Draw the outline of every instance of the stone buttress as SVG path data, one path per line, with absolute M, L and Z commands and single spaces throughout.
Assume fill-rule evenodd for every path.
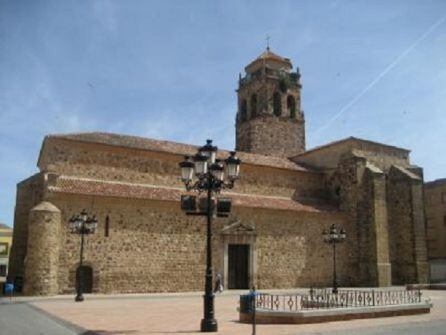
M 61 227 L 61 213 L 59 209 L 49 202 L 42 202 L 30 210 L 29 218 L 27 253 L 25 261 L 25 272 L 24 293 L 31 295 L 53 295 L 58 294 L 59 289 L 58 284 L 59 256 L 60 235 Z

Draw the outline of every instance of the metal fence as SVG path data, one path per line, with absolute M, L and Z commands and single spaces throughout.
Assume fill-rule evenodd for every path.
M 256 308 L 279 311 L 295 311 L 312 309 L 333 308 L 362 307 L 375 306 L 385 306 L 407 304 L 413 304 L 421 302 L 421 294 L 420 290 L 371 290 L 364 291 L 356 290 L 339 290 L 338 294 L 334 294 L 328 289 L 319 289 L 315 290 L 311 290 L 309 294 L 288 294 L 284 295 L 280 294 L 276 295 L 274 294 L 258 293 L 255 302 Z

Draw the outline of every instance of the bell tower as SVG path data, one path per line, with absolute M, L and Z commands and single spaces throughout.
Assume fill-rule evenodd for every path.
M 267 47 L 266 51 L 245 67 L 245 77 L 240 74 L 237 92 L 238 96 L 238 110 L 236 118 L 236 150 L 274 156 L 289 157 L 305 152 L 305 132 L 304 115 L 301 109 L 301 89 L 299 68 L 293 73 L 290 59 L 282 57 L 274 53 Z

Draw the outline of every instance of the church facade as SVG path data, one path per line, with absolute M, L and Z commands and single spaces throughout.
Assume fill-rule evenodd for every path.
M 422 169 L 409 163 L 409 150 L 352 137 L 309 150 L 305 146 L 305 118 L 301 106 L 301 80 L 299 70 L 294 71 L 290 60 L 275 54 L 268 49 L 245 68 L 245 74 L 239 78 L 236 124 L 236 151 L 242 161 L 240 178 L 232 191 L 222 193 L 232 198 L 233 208 L 229 218 L 215 218 L 213 225 L 213 253 L 214 275 L 221 273 L 225 288 L 288 288 L 308 286 L 330 286 L 332 282 L 332 249 L 323 243 L 322 233 L 333 223 L 347 230 L 347 238 L 337 249 L 338 281 L 342 286 L 384 286 L 428 281 Z M 84 288 L 93 292 L 163 292 L 202 290 L 204 283 L 206 228 L 204 218 L 187 216 L 180 210 L 180 196 L 186 193 L 179 177 L 178 163 L 187 155 L 195 154 L 197 147 L 186 144 L 115 134 L 93 132 L 89 133 L 49 135 L 44 139 L 38 160 L 39 172 L 18 184 L 9 277 L 22 281 L 25 294 L 47 295 L 74 292 L 79 258 L 79 236 L 69 232 L 68 219 L 85 209 L 99 219 L 97 232 L 86 237 L 84 257 Z M 222 157 L 228 156 L 227 151 L 219 151 Z

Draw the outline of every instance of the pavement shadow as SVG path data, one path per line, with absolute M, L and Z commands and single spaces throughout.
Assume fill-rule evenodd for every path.
M 116 335 L 137 334 L 141 334 L 141 332 L 140 331 L 132 330 L 116 330 L 112 331 L 102 330 L 90 330 L 80 334 L 83 335 Z M 183 333 L 185 334 L 200 333 L 200 330 L 187 330 L 181 331 L 144 331 L 144 334 L 179 334 Z
M 184 334 L 190 334 L 201 333 L 201 331 L 199 330 L 180 330 L 178 331 L 146 331 L 143 333 L 148 334 Z
M 85 332 L 80 335 L 110 335 L 117 334 L 115 335 L 122 334 L 122 335 L 129 334 L 135 334 L 139 333 L 138 331 L 134 330 L 118 330 L 114 331 L 100 330 L 89 330 Z

